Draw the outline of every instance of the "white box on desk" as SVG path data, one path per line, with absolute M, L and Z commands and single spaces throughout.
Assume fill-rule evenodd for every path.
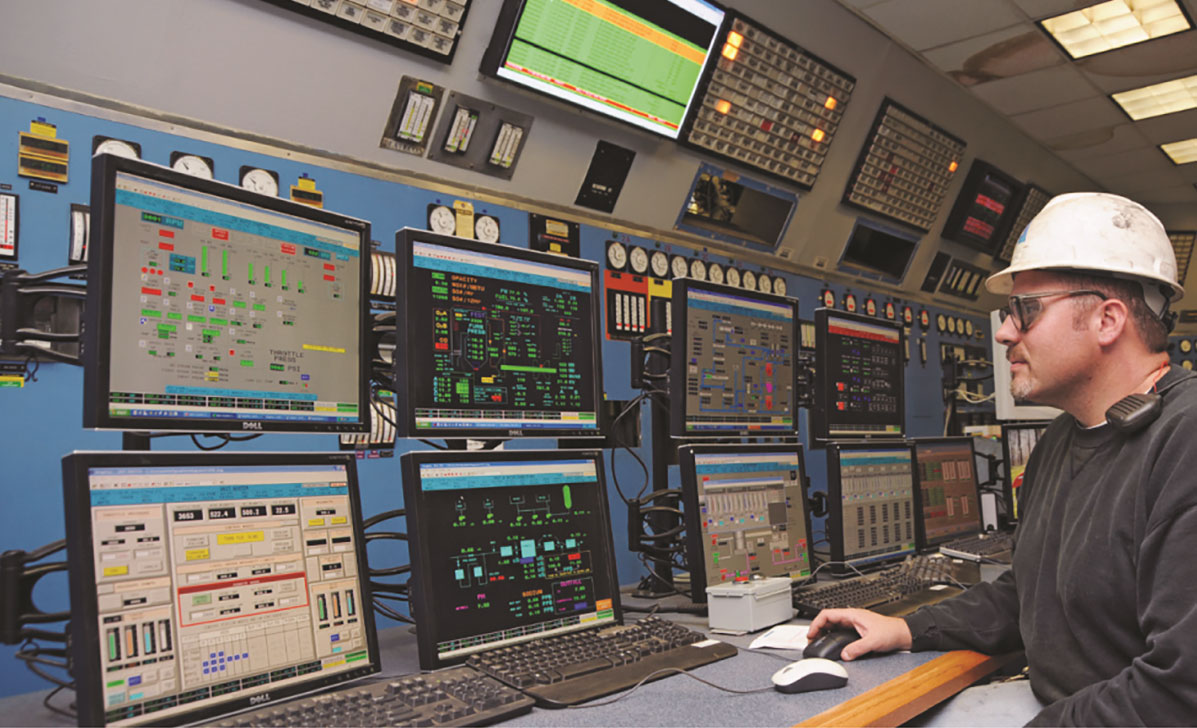
M 785 577 L 774 577 L 712 586 L 706 588 L 710 630 L 717 632 L 740 634 L 754 632 L 792 619 L 795 613 L 792 605 L 791 580 Z

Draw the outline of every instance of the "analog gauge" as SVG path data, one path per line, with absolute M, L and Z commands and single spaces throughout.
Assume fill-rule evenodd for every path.
M 930 328 L 930 316 L 929 312 L 925 309 L 921 309 L 919 313 L 919 321 L 921 328 L 925 331 Z
M 1182 361 L 1181 365 L 1183 369 L 1188 370 L 1193 370 L 1194 365 L 1192 360 L 1187 359 Z
M 955 319 L 956 325 L 956 331 L 958 335 L 965 335 L 965 322 L 963 318 L 958 317 Z
M 875 300 L 870 297 L 865 299 L 864 307 L 865 313 L 870 316 L 876 316 L 877 312 L 877 306 Z
M 834 292 L 830 289 L 824 289 L 820 294 L 820 299 L 823 306 L 830 309 L 834 309 L 836 300 Z
M 902 319 L 907 325 L 912 325 L 914 320 L 914 313 L 912 307 L 908 306 L 904 306 L 902 310 Z
M 757 290 L 757 284 L 756 275 L 751 271 L 742 271 L 742 288 L 749 290 Z
M 657 250 L 652 253 L 650 260 L 651 268 L 654 276 L 663 279 L 669 274 L 669 259 L 667 253 Z
M 896 309 L 894 303 L 887 301 L 884 305 L 884 317 L 888 320 L 892 321 L 896 319 Z
M 773 284 L 773 291 L 775 295 L 786 296 L 787 288 L 786 280 L 779 276 L 774 279 Z
M 700 259 L 695 258 L 690 261 L 689 268 L 689 276 L 698 280 L 705 280 L 707 272 L 705 263 Z
M 127 142 L 122 140 L 102 137 L 94 137 L 95 145 L 93 155 L 106 153 L 121 157 L 132 159 L 140 159 L 140 147 L 131 142 Z
M 240 185 L 245 189 L 269 196 L 278 196 L 279 190 L 278 174 L 262 168 L 255 168 L 246 166 L 241 169 Z
M 953 335 L 957 333 L 956 318 L 954 317 L 948 317 L 946 322 L 947 326 L 948 333 Z
M 964 328 L 966 336 L 972 336 L 974 332 L 974 323 L 970 320 L 965 320 L 964 324 Z
M 741 274 L 738 268 L 728 267 L 725 274 L 726 281 L 727 285 L 738 288 L 742 285 Z
M 177 152 L 171 152 L 171 169 L 204 179 L 213 179 L 214 175 L 213 163 L 211 159 L 192 154 Z
M 475 238 L 480 241 L 491 243 L 498 243 L 500 238 L 500 226 L 499 222 L 495 217 L 488 215 L 479 215 L 475 217 L 474 226 Z
M 936 324 L 938 332 L 942 334 L 946 331 L 947 327 L 947 317 L 942 314 L 938 314 L 936 320 Z
M 671 273 L 674 278 L 682 278 L 686 276 L 688 271 L 688 264 L 684 256 L 676 255 L 671 258 L 670 265 Z
M 725 281 L 725 276 L 723 267 L 717 263 L 712 263 L 708 265 L 707 274 L 709 280 L 713 283 L 722 285 Z
M 758 276 L 758 291 L 766 293 L 772 293 L 773 288 L 772 279 L 768 274 L 763 273 Z
M 847 293 L 843 299 L 845 310 L 851 313 L 855 313 L 857 310 L 857 300 L 854 294 Z
M 443 205 L 437 205 L 430 208 L 428 215 L 428 226 L 431 231 L 439 234 L 452 235 L 456 232 L 456 216 L 452 209 Z
M 1179 343 L 1179 348 L 1182 353 L 1189 353 L 1192 351 L 1193 347 L 1192 341 L 1188 339 L 1181 339 Z
M 609 241 L 607 249 L 607 258 L 609 266 L 615 270 L 623 270 L 627 263 L 627 251 L 624 245 L 617 241 Z
M 649 265 L 649 257 L 647 252 L 643 248 L 636 246 L 632 246 L 629 252 L 629 261 L 631 269 L 634 273 L 641 275 L 647 272 Z

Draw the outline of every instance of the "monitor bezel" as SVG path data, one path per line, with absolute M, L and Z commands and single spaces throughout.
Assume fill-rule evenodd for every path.
M 505 245 L 434 233 L 406 226 L 395 233 L 396 275 L 396 342 L 406 342 L 401 355 L 397 350 L 394 362 L 398 437 L 447 439 L 599 437 L 603 432 L 602 407 L 601 304 L 599 266 L 595 262 Z M 588 273 L 591 283 L 591 358 L 593 365 L 592 393 L 596 427 L 591 429 L 561 427 L 527 430 L 487 427 L 418 429 L 416 425 L 416 407 L 412 397 L 415 368 L 409 359 L 417 355 L 418 347 L 411 345 L 409 319 L 413 312 L 426 311 L 428 300 L 414 300 L 410 277 L 412 273 L 412 247 L 415 242 L 429 243 L 494 256 L 505 257 Z
M 970 436 L 950 436 L 948 437 L 919 437 L 911 438 L 915 469 L 914 473 L 916 482 L 915 495 L 915 517 L 916 527 L 915 531 L 917 547 L 920 551 L 947 543 L 954 540 L 982 533 L 985 529 L 981 507 L 981 490 L 976 464 L 976 451 L 974 438 Z M 926 536 L 922 497 L 922 484 L 919 467 L 919 445 L 960 444 L 967 441 L 971 456 L 972 477 L 975 491 L 976 515 L 974 533 L 964 532 L 939 538 L 933 541 Z
M 834 574 L 846 574 L 877 569 L 903 560 L 908 557 L 918 553 L 917 528 L 915 535 L 915 546 L 913 550 L 869 557 L 849 563 L 845 562 L 845 555 L 842 502 L 842 485 L 839 453 L 843 451 L 868 450 L 881 448 L 906 449 L 910 454 L 912 489 L 912 509 L 916 504 L 914 490 L 918 488 L 915 457 L 912 441 L 905 439 L 895 439 L 873 440 L 831 441 L 826 444 L 827 464 L 827 488 L 828 510 L 825 526 L 825 534 L 828 541 L 830 560 L 829 570 Z
M 682 277 L 673 280 L 671 289 L 672 329 L 670 336 L 671 355 L 670 374 L 670 434 L 673 438 L 691 440 L 748 436 L 789 438 L 799 436 L 798 378 L 800 366 L 801 338 L 799 311 L 799 300 L 795 297 L 781 296 Z M 755 298 L 765 303 L 785 305 L 790 308 L 792 316 L 791 340 L 793 344 L 791 369 L 792 373 L 791 390 L 793 394 L 792 423 L 788 430 L 756 429 L 750 426 L 698 432 L 687 432 L 685 426 L 686 413 L 685 408 L 684 383 L 686 379 L 686 359 L 684 355 L 687 345 L 688 293 L 691 289 L 746 298 Z
M 101 640 L 96 618 L 98 612 L 92 530 L 91 505 L 88 471 L 94 467 L 193 467 L 301 465 L 345 465 L 360 585 L 362 625 L 370 658 L 367 664 L 313 681 L 245 695 L 225 703 L 150 719 L 154 725 L 177 725 L 262 707 L 304 693 L 367 676 L 381 671 L 381 659 L 372 606 L 372 596 L 355 456 L 351 453 L 315 453 L 303 452 L 235 453 L 122 451 L 112 452 L 76 451 L 62 458 L 63 490 L 71 619 L 71 637 L 68 650 L 72 660 L 79 725 L 105 725 L 106 708 L 103 698 L 100 652 Z
M 579 450 L 510 450 L 448 451 L 411 451 L 400 456 L 400 465 L 411 562 L 410 601 L 411 614 L 418 626 L 416 632 L 420 668 L 426 671 L 464 662 L 468 654 L 440 660 L 436 651 L 438 620 L 441 614 L 430 589 L 424 588 L 423 577 L 432 567 L 431 560 L 435 550 L 431 539 L 435 525 L 425 521 L 421 513 L 422 491 L 419 474 L 421 465 L 433 463 L 529 462 L 568 459 L 592 459 L 596 466 L 598 497 L 598 515 L 602 523 L 598 537 L 605 545 L 607 552 L 606 565 L 612 577 L 614 590 L 611 596 L 615 624 L 623 624 L 623 619 L 603 460 L 601 450 L 583 449 Z M 588 624 L 578 624 L 570 633 L 589 628 Z
M 811 515 L 807 500 L 808 480 L 803 446 L 798 442 L 784 444 L 697 444 L 681 446 L 678 450 L 678 459 L 682 488 L 683 510 L 685 520 L 687 560 L 690 574 L 691 600 L 697 603 L 706 603 L 707 578 L 698 500 L 698 482 L 696 470 L 697 455 L 784 454 L 797 453 L 802 496 L 800 505 L 806 534 L 806 548 L 807 562 L 813 570 L 813 560 Z M 795 584 L 807 577 L 795 577 L 791 575 L 791 581 Z
M 1015 430 L 1029 430 L 1040 429 L 1039 439 L 1036 440 L 1036 447 L 1053 420 L 1037 421 L 1007 422 L 1001 423 L 1002 454 L 1003 458 L 1002 493 L 1006 509 L 1006 519 L 1008 524 L 1016 524 L 1018 520 L 1015 515 L 1015 505 L 1010 464 L 1010 454 L 1008 432 Z
M 252 192 L 231 184 L 198 178 L 159 165 L 102 153 L 93 158 L 91 188 L 92 237 L 89 242 L 87 299 L 84 307 L 81 352 L 84 368 L 83 428 L 131 431 L 153 430 L 185 432 L 247 432 L 314 433 L 369 432 L 371 418 L 369 328 L 370 222 L 284 199 Z M 108 400 L 111 393 L 111 374 L 114 367 L 111 356 L 114 232 L 115 179 L 118 173 L 126 173 L 277 212 L 350 230 L 359 235 L 361 245 L 358 266 L 359 307 L 358 318 L 358 401 L 360 418 L 358 423 L 320 423 L 241 419 L 144 417 L 114 417 L 109 413 Z
M 812 404 L 809 414 L 811 442 L 821 445 L 836 440 L 858 439 L 872 441 L 892 441 L 904 439 L 906 435 L 905 367 L 903 357 L 905 346 L 905 331 L 902 323 L 855 313 L 823 307 L 814 309 L 815 333 L 815 377 Z M 828 317 L 841 317 L 852 321 L 895 329 L 898 335 L 898 351 L 900 375 L 897 379 L 898 406 L 901 416 L 898 421 L 902 431 L 897 433 L 853 434 L 829 434 L 827 389 L 829 385 L 827 363 L 828 337 Z

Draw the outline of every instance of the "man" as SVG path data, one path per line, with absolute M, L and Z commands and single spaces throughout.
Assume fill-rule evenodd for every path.
M 955 598 L 898 620 L 863 610 L 826 610 L 811 623 L 811 637 L 833 625 L 853 626 L 862 637 L 843 649 L 844 660 L 893 649 L 975 649 L 990 653 L 1025 649 L 1033 694 L 1044 707 L 1030 722 L 1037 725 L 1115 725 L 1192 724 L 1197 718 L 1197 446 L 1197 376 L 1169 364 L 1165 348 L 1172 321 L 1168 303 L 1182 297 L 1171 244 L 1160 222 L 1138 203 L 1105 193 L 1080 193 L 1056 196 L 1030 224 L 1016 245 L 1010 266 L 986 280 L 990 292 L 1011 294 L 996 338 L 1006 346 L 1015 397 L 1058 407 L 1066 412 L 1051 423 L 1033 452 L 1026 468 L 1012 568 L 993 583 L 981 584 Z M 1107 417 L 1107 410 L 1131 394 L 1148 394 L 1140 408 Z

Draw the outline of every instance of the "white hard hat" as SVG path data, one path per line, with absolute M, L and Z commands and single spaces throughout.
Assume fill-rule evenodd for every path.
M 1074 269 L 1108 273 L 1113 277 L 1133 280 L 1142 284 L 1145 301 L 1153 312 L 1163 317 L 1168 302 L 1180 299 L 1185 292 L 1177 280 L 1177 265 L 1171 241 L 1158 218 L 1137 202 L 1110 193 L 1085 192 L 1059 195 L 1051 199 L 1021 234 L 1014 248 L 1010 266 L 987 278 L 986 287 L 990 292 L 1005 295 L 1012 290 L 1014 274 L 1026 271 L 1052 269 Z

